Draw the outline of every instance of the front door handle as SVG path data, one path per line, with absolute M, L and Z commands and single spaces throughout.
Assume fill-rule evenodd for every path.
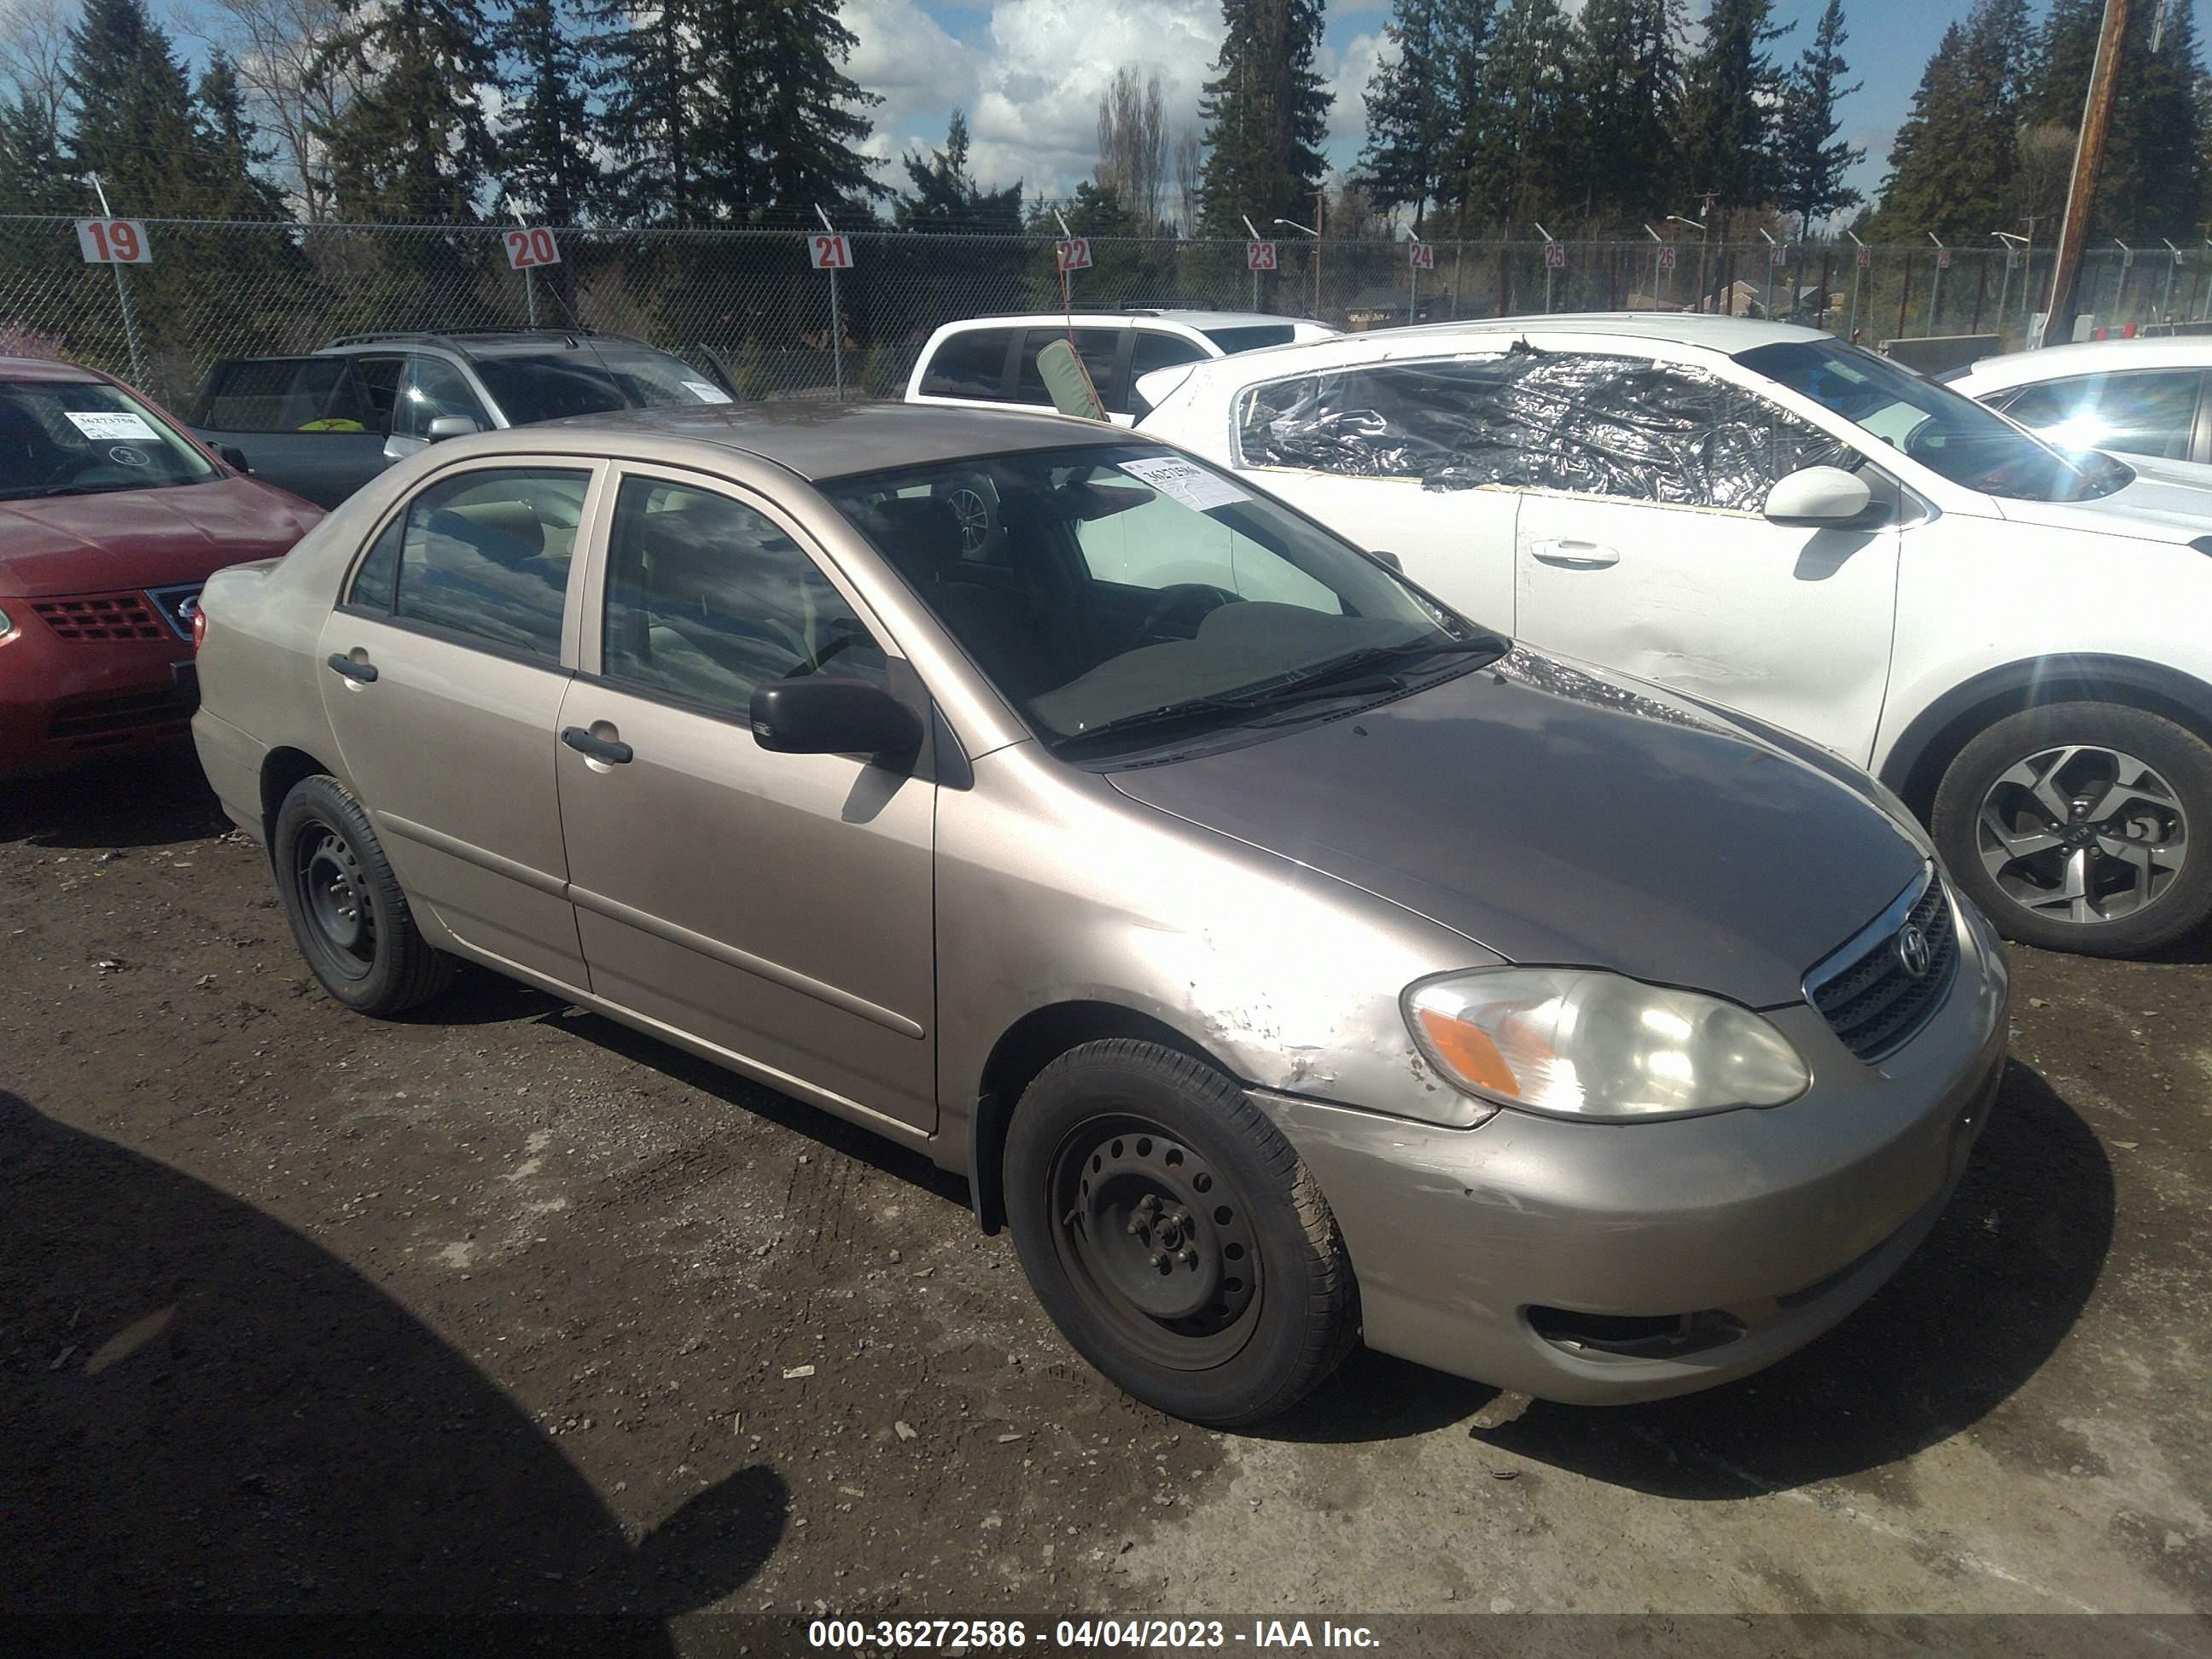
M 373 683 L 379 678 L 379 671 L 374 664 L 356 659 L 344 653 L 333 653 L 326 659 L 328 667 L 345 677 L 360 683 Z
M 628 763 L 634 758 L 634 752 L 630 745 L 614 739 L 599 738 L 583 727 L 572 726 L 563 729 L 561 734 L 562 743 L 592 759 L 612 764 Z
M 1590 542 L 1577 540 L 1547 540 L 1535 543 L 1533 547 L 1534 556 L 1541 562 L 1568 568 L 1598 568 L 1617 564 L 1620 556 L 1617 550 Z

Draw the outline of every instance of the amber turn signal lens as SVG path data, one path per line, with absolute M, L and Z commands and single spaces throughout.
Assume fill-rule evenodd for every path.
M 1520 1097 L 1520 1084 L 1497 1046 L 1480 1028 L 1431 1009 L 1417 1010 L 1421 1026 L 1437 1058 L 1467 1084 L 1511 1098 Z

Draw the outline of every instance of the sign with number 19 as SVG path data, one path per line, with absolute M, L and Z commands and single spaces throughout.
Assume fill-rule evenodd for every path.
M 75 226 L 82 257 L 86 263 L 151 264 L 150 243 L 143 222 L 118 219 L 79 220 Z

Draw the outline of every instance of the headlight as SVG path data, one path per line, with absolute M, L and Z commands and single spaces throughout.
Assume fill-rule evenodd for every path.
M 1734 1004 L 1695 993 L 1651 987 L 1608 972 L 1577 969 L 1504 968 L 1470 971 L 1416 982 L 1403 995 L 1407 1020 L 1422 1050 L 1444 1077 L 1468 1091 L 1498 1103 L 1552 1115 L 1613 1121 L 1693 1115 L 1738 1107 L 1777 1105 L 1794 1098 L 1809 1086 L 1809 1073 L 1791 1044 L 1766 1020 Z

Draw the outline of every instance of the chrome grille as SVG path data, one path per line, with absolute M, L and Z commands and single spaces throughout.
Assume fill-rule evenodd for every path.
M 1931 872 L 1857 937 L 1806 975 L 1807 997 L 1856 1057 L 1872 1063 L 1894 1052 L 1921 1029 L 1940 1005 L 1957 969 L 1958 949 L 1954 913 L 1942 882 Z M 1899 945 L 1905 927 L 1917 927 L 1927 946 L 1927 970 L 1917 976 L 1907 969 Z

